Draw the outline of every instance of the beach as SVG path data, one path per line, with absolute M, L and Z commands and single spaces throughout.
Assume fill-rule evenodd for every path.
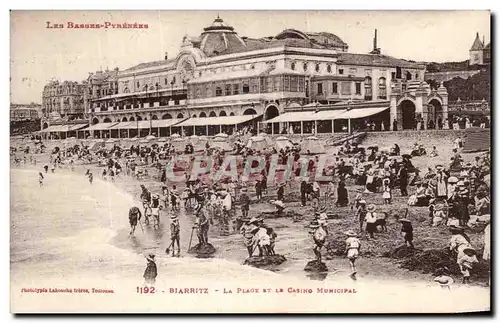
M 370 312 L 397 311 L 398 291 L 403 291 L 417 301 L 401 303 L 401 312 L 416 311 L 420 308 L 448 311 L 454 306 L 461 311 L 488 309 L 490 292 L 484 279 L 473 283 L 467 287 L 456 284 L 450 295 L 455 302 L 432 304 L 432 295 L 443 293 L 432 281 L 433 275 L 400 268 L 397 260 L 382 256 L 387 252 L 403 244 L 399 223 L 394 219 L 388 219 L 388 232 L 379 234 L 378 241 L 363 241 L 363 250 L 358 261 L 358 281 L 349 280 L 349 263 L 345 257 L 326 253 L 325 262 L 329 269 L 328 273 L 319 277 L 303 271 L 307 262 L 314 259 L 312 239 L 309 235 L 307 226 L 314 215 L 312 206 L 300 207 L 297 199 L 298 191 L 296 186 L 286 189 L 286 208 L 303 215 L 303 220 L 295 222 L 290 218 L 265 219 L 266 224 L 274 228 L 277 234 L 276 252 L 288 258 L 284 264 L 265 270 L 241 265 L 248 255 L 239 234 L 222 237 L 213 225 L 208 239 L 217 249 L 212 259 L 198 259 L 186 253 L 194 215 L 181 209 L 181 258 L 173 258 L 163 253 L 169 242 L 169 214 L 163 211 L 160 221 L 160 229 L 154 230 L 151 226 L 137 227 L 134 237 L 129 238 L 128 209 L 133 205 L 139 206 L 140 183 L 154 192 L 160 191 L 159 175 L 151 168 L 149 178 L 139 181 L 123 174 L 118 176 L 113 183 L 99 178 L 103 169 L 94 165 L 75 165 L 73 172 L 67 166 L 45 176 L 44 187 L 38 187 L 37 175 L 49 155 L 37 155 L 38 165 L 22 165 L 11 170 L 11 290 L 14 308 L 19 298 L 36 298 L 38 303 L 22 300 L 22 310 L 50 310 L 50 304 L 61 297 L 78 298 L 79 303 L 66 307 L 67 311 L 90 308 L 96 311 L 151 310 L 163 312 L 181 312 L 192 308 L 192 302 L 200 312 L 227 311 L 231 312 L 260 311 L 279 311 L 280 307 L 273 295 L 259 293 L 239 293 L 233 298 L 223 290 L 249 289 L 253 286 L 270 286 L 259 288 L 286 289 L 293 287 L 291 292 L 285 292 L 278 298 L 291 303 L 296 312 Z M 160 296 L 146 295 L 152 300 L 143 305 L 144 295 L 137 295 L 137 288 L 143 284 L 142 274 L 146 265 L 144 257 L 148 253 L 156 254 L 159 275 L 157 281 L 157 289 L 163 291 Z M 415 225 L 415 246 L 422 249 L 446 247 L 450 236 L 446 228 L 433 228 L 426 225 Z M 352 211 L 347 207 L 336 209 L 336 218 L 329 221 L 329 241 L 346 240 L 342 232 L 357 225 Z M 65 287 L 69 285 L 73 288 L 113 290 L 115 294 L 105 293 L 91 293 L 91 297 L 82 293 L 51 293 L 43 294 L 21 292 L 21 288 L 40 287 Z M 210 302 L 204 302 L 202 293 L 183 295 L 169 292 L 173 285 L 177 288 L 205 288 L 211 291 Z M 352 301 L 355 295 L 375 298 L 392 295 L 394 302 L 374 302 L 360 306 L 358 302 Z M 317 288 L 355 289 L 357 293 L 334 294 L 336 306 L 332 306 L 331 294 L 317 293 Z M 256 216 L 270 208 L 269 203 L 252 203 L 249 216 Z M 411 208 L 411 217 L 417 222 L 427 218 L 426 208 Z M 393 205 L 380 207 L 403 209 L 405 198 L 395 196 Z M 476 295 L 465 304 L 458 305 L 461 293 Z M 381 195 L 373 194 L 366 197 L 367 201 L 380 204 Z M 481 248 L 482 234 L 472 235 L 473 244 Z M 88 168 L 93 172 L 95 179 L 91 185 L 84 175 Z M 294 293 L 294 289 L 312 289 L 315 293 Z M 218 299 L 223 303 L 223 308 L 212 305 Z M 314 297 L 314 302 L 308 301 L 305 307 L 304 297 Z M 269 195 L 275 195 L 275 187 L 269 186 Z M 118 293 L 121 301 L 109 302 Z M 101 299 L 106 299 L 106 305 L 99 304 Z M 353 198 L 352 186 L 348 195 Z M 252 299 L 251 308 L 246 304 Z M 427 297 L 416 295 L 426 293 Z

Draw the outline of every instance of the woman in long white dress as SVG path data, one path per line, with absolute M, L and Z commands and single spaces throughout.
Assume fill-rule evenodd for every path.
M 484 233 L 484 246 L 483 259 L 489 261 L 490 259 L 491 254 L 490 249 L 491 245 L 490 234 L 490 222 L 486 227 Z

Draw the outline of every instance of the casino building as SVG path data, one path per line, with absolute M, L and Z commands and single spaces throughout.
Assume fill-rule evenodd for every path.
M 113 82 L 117 85 L 104 95 L 90 97 L 87 104 L 90 127 L 86 129 L 98 136 L 127 137 L 154 135 L 167 136 L 172 133 L 172 129 L 181 129 L 187 134 L 209 135 L 222 131 L 231 132 L 237 127 L 251 123 L 266 126 L 269 133 L 276 133 L 290 122 L 301 122 L 294 113 L 308 111 L 315 113 L 336 110 L 334 114 L 323 113 L 314 115 L 315 121 L 331 119 L 331 127 L 321 127 L 323 132 L 336 132 L 333 119 L 342 119 L 343 113 L 349 112 L 349 118 L 366 118 L 376 116 L 388 129 L 395 119 L 401 129 L 410 129 L 415 118 L 422 118 L 425 125 L 429 119 L 447 118 L 447 92 L 442 85 L 437 89 L 431 89 L 424 81 L 425 66 L 414 62 L 383 55 L 377 45 L 376 30 L 372 52 L 364 54 L 350 53 L 348 44 L 337 35 L 327 32 L 305 32 L 293 29 L 287 29 L 274 36 L 261 38 L 242 37 L 218 16 L 209 27 L 204 28 L 200 36 L 184 36 L 177 57 L 169 58 L 166 53 L 163 60 L 142 63 L 113 74 Z M 274 122 L 269 122 L 278 116 L 285 120 Z M 95 93 L 91 86 L 89 93 Z

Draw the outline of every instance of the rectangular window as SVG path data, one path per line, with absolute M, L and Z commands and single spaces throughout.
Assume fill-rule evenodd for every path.
M 206 86 L 205 93 L 205 97 L 212 97 L 212 86 L 213 85 L 209 84 L 207 85 Z
M 227 96 L 231 95 L 231 84 L 226 84 L 225 87 L 225 95 Z
M 401 79 L 402 77 L 402 71 L 401 67 L 396 67 L 396 79 Z
M 298 92 L 299 82 L 299 77 L 295 76 L 291 76 L 290 79 L 290 88 L 291 92 Z
M 137 81 L 136 86 L 139 90 L 140 87 L 140 83 L 141 82 Z
M 290 76 L 286 75 L 285 77 L 284 75 L 284 90 L 285 92 L 289 92 L 290 90 Z
M 219 87 L 216 87 L 216 96 L 222 96 L 222 91 L 221 87 L 217 86 Z
M 357 95 L 361 94 L 361 84 L 360 82 L 356 82 L 355 85 L 355 94 L 359 94 Z
M 394 79 L 392 80 L 396 79 L 396 72 L 392 72 L 391 75 L 391 79 Z
M 149 107 L 154 107 L 154 102 L 152 101 L 149 102 Z
M 272 77 L 268 77 L 266 78 L 267 84 L 267 91 L 268 93 L 272 93 L 274 88 L 273 85 L 273 79 Z
M 167 85 L 168 85 L 168 78 L 164 78 L 164 84 Z
M 343 75 L 344 73 L 344 69 L 339 69 L 338 72 L 338 74 Z
M 418 80 L 419 79 L 419 75 L 417 72 L 415 75 L 415 79 Z
M 332 85 L 332 94 L 338 94 L 338 84 L 337 82 L 333 82 Z
M 239 93 L 239 84 L 233 84 L 233 95 L 238 95 Z
M 351 83 L 349 82 L 341 82 L 341 94 L 344 95 L 350 95 L 351 93 Z
M 303 77 L 298 77 L 298 91 L 300 92 L 304 92 L 305 90 L 305 78 Z
M 244 83 L 242 89 L 242 93 L 244 94 L 248 94 L 250 90 L 250 89 L 249 85 L 246 83 Z
M 318 83 L 317 86 L 317 93 L 318 95 L 322 95 L 323 93 L 323 85 L 322 83 Z
M 275 76 L 273 79 L 273 92 L 279 92 L 281 89 L 281 81 L 279 76 Z

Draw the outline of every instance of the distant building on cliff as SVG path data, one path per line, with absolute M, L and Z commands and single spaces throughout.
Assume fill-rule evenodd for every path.
M 476 37 L 470 50 L 469 51 L 469 65 L 481 65 L 490 64 L 491 60 L 491 45 L 489 42 L 485 47 L 484 36 L 483 37 L 483 41 L 480 40 L 479 33 L 476 33 Z

